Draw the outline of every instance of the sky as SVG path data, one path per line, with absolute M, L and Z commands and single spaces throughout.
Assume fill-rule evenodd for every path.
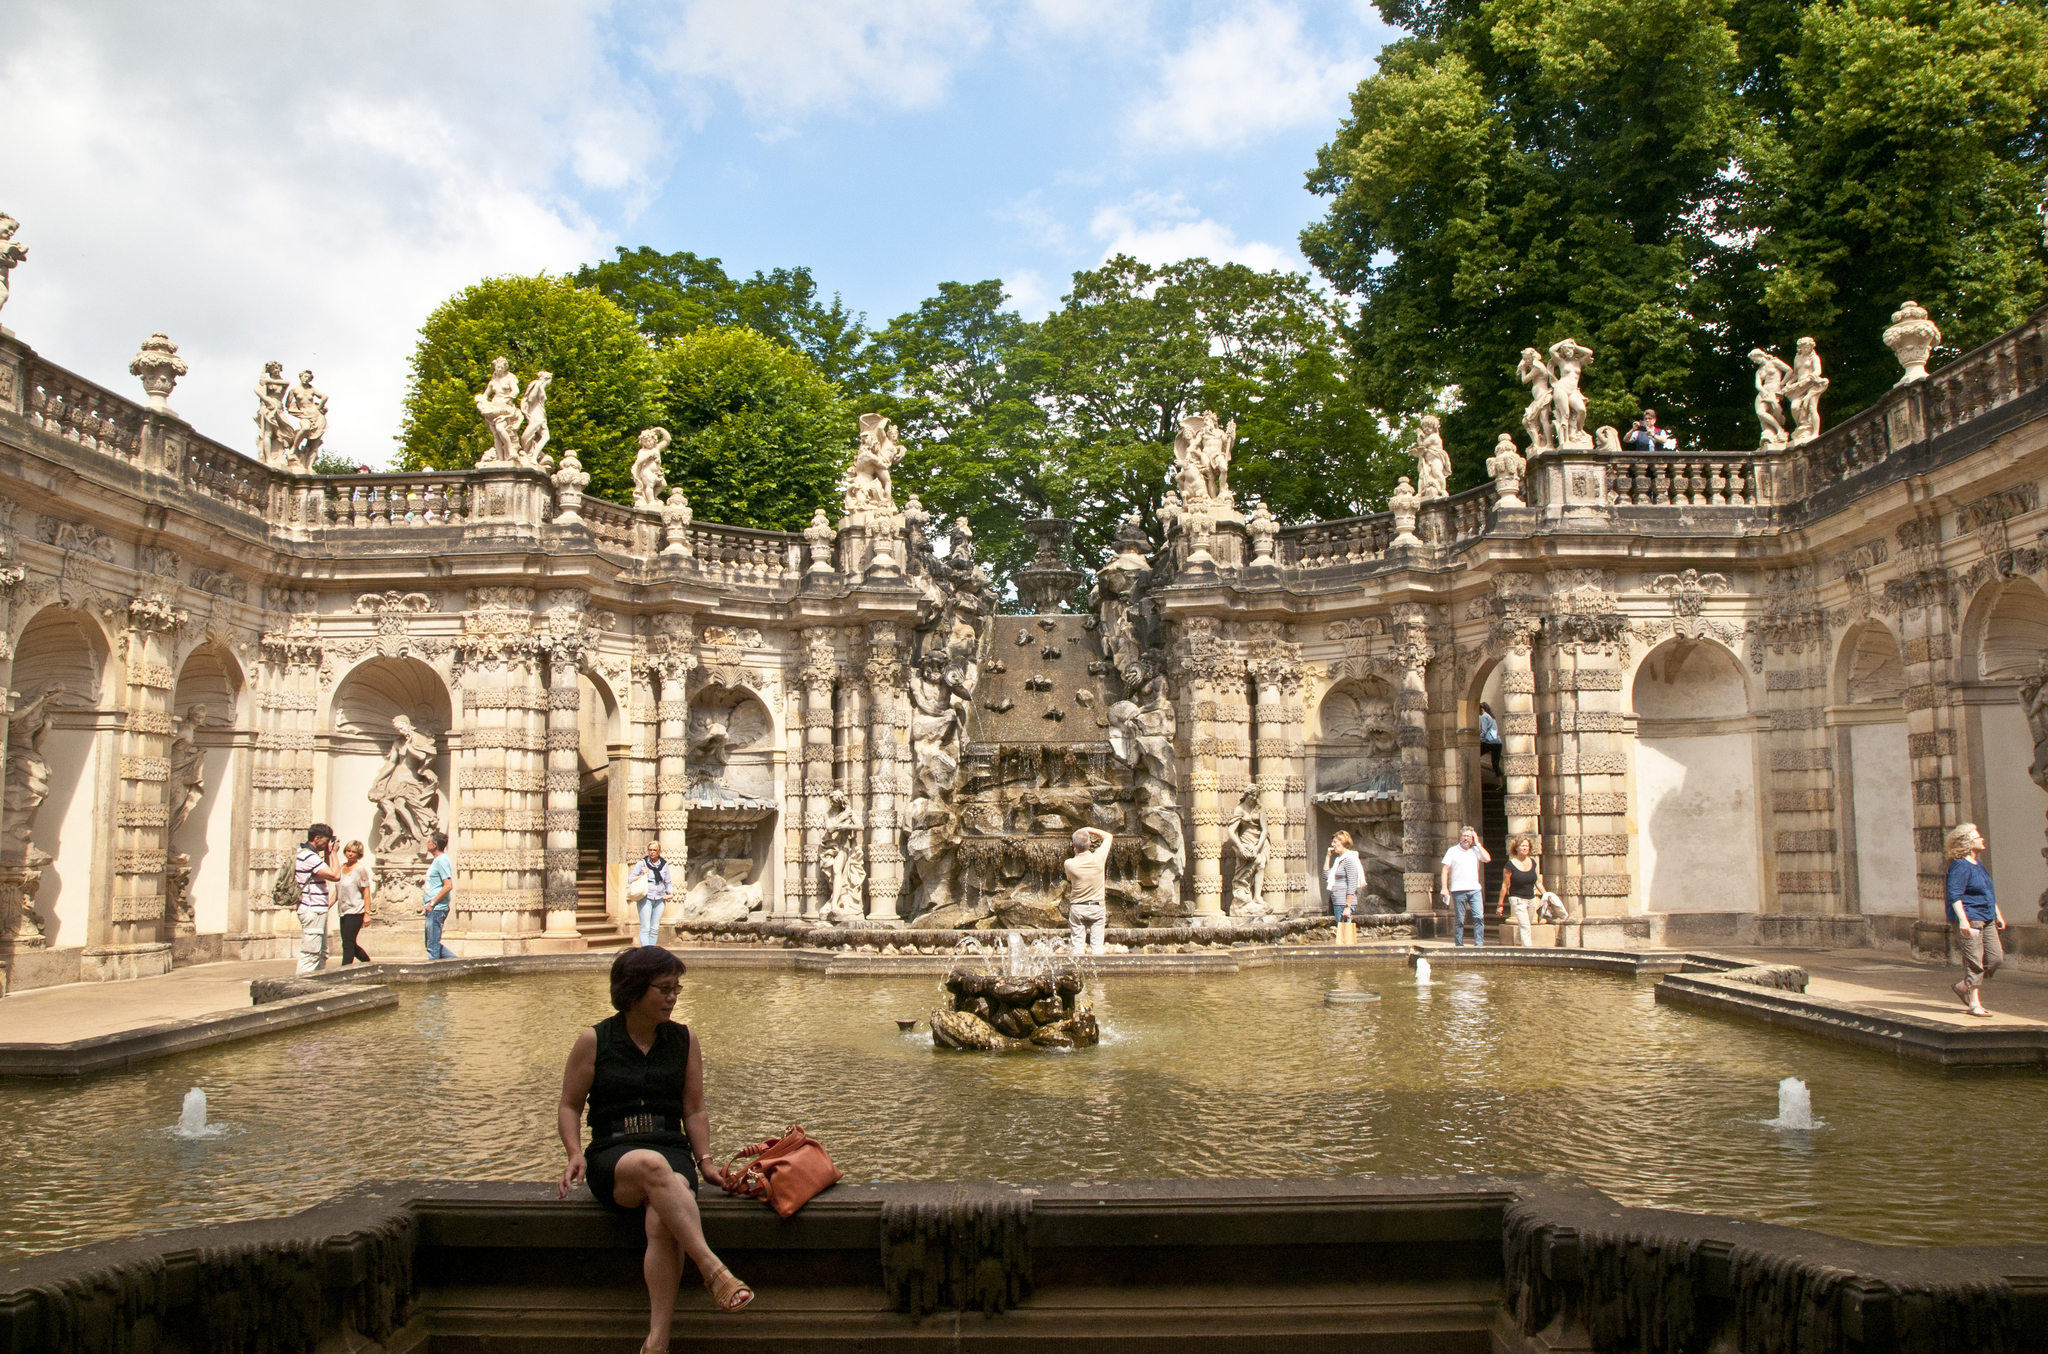
M 140 400 L 128 363 L 150 332 L 167 332 L 191 367 L 170 404 L 205 435 L 252 452 L 255 383 L 265 360 L 312 371 L 330 400 L 329 450 L 378 466 L 392 454 L 417 327 L 439 302 L 483 276 L 566 272 L 626 245 L 718 256 L 733 273 L 800 265 L 876 324 L 913 308 L 942 282 L 1003 278 L 1018 308 L 1033 318 L 1056 306 L 1071 274 L 1121 251 L 1155 263 L 1193 256 L 1304 270 L 1297 234 L 1324 209 L 1303 180 L 1391 31 L 1365 1 L 923 0 L 673 0 L 636 4 L 355 0 L 339 7 L 200 0 L 181 5 L 14 0 L 0 73 L 0 202 L 29 250 L 0 321 L 49 360 Z

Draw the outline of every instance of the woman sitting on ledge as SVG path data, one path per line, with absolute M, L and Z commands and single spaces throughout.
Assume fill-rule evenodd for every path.
M 569 1158 L 557 1185 L 559 1198 L 587 1177 L 592 1196 L 620 1212 L 643 1208 L 647 1243 L 643 1268 L 651 1303 L 649 1332 L 642 1354 L 666 1351 L 685 1256 L 695 1263 L 715 1303 L 725 1312 L 737 1311 L 752 1301 L 754 1292 L 721 1263 L 705 1241 L 695 1197 L 698 1167 L 711 1182 L 723 1184 L 723 1171 L 707 1156 L 710 1134 L 704 1103 L 701 1051 L 687 1028 L 671 1019 L 685 965 L 668 950 L 649 946 L 623 950 L 611 966 L 610 999 L 618 1014 L 579 1034 L 566 1062 L 557 1124 Z M 587 1151 L 580 1145 L 579 1123 L 587 1101 L 592 1140 Z

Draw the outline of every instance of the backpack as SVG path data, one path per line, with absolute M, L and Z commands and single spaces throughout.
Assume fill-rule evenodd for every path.
M 296 871 L 296 859 L 298 848 L 296 842 L 292 847 L 290 853 L 275 877 L 272 889 L 273 906 L 295 908 L 300 905 L 302 894 Z

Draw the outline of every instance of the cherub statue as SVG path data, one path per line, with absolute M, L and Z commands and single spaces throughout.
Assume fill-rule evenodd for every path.
M 486 460 L 501 462 L 515 461 L 517 454 L 517 436 L 524 416 L 519 406 L 520 384 L 506 357 L 493 359 L 491 376 L 484 391 L 473 398 L 491 433 L 493 441 L 492 453 Z
M 0 307 L 4 307 L 10 293 L 9 275 L 13 269 L 24 262 L 28 252 L 27 248 L 13 238 L 21 223 L 4 211 L 0 211 Z
M 1552 345 L 1549 351 L 1554 363 L 1551 373 L 1551 390 L 1554 430 L 1558 446 L 1566 448 L 1590 447 L 1593 443 L 1586 430 L 1587 405 L 1580 388 L 1583 368 L 1594 361 L 1594 351 L 1578 344 L 1575 339 L 1567 337 Z
M 309 473 L 323 441 L 327 425 L 328 398 L 313 386 L 314 372 L 305 369 L 299 375 L 298 384 L 290 388 L 284 400 L 285 412 L 299 421 L 289 455 L 302 473 Z
M 1759 348 L 1750 350 L 1749 358 L 1756 367 L 1754 408 L 1761 426 L 1760 448 L 1766 450 L 1782 449 L 1789 444 L 1789 436 L 1785 427 L 1782 399 L 1786 380 L 1791 374 L 1791 367 L 1775 355 Z
M 844 504 L 846 513 L 861 521 L 870 513 L 895 514 L 891 469 L 902 460 L 902 451 L 896 440 L 896 426 L 881 414 L 869 413 L 860 416 L 860 434 L 855 458 L 849 470 Z
M 258 442 L 259 459 L 266 465 L 282 468 L 288 464 L 292 448 L 296 444 L 298 431 L 285 412 L 285 400 L 291 385 L 283 374 L 281 361 L 266 362 L 255 390 L 259 405 L 255 420 L 259 435 Z
M 659 508 L 668 489 L 661 456 L 671 444 L 672 436 L 664 426 L 641 430 L 638 436 L 638 448 L 630 471 L 634 485 L 634 507 Z
M 1796 446 L 1814 440 L 1821 431 L 1820 396 L 1829 388 L 1830 382 L 1822 373 L 1822 366 L 1813 337 L 1803 337 L 1798 340 L 1789 379 L 1783 391 L 1789 401 L 1794 424 L 1789 444 Z
M 1190 503 L 1205 499 L 1225 499 L 1229 494 L 1227 476 L 1236 436 L 1235 420 L 1221 425 L 1213 411 L 1205 410 L 1182 418 L 1173 450 L 1181 491 Z
M 1448 481 L 1451 471 L 1451 463 L 1442 441 L 1439 418 L 1432 414 L 1424 414 L 1420 420 L 1420 427 L 1413 453 L 1418 461 L 1418 495 L 1425 500 L 1448 496 Z
M 544 448 L 550 438 L 546 409 L 546 391 L 553 377 L 550 372 L 541 369 L 527 386 L 521 404 L 521 412 L 526 423 L 519 439 L 519 455 L 522 462 L 542 466 Z

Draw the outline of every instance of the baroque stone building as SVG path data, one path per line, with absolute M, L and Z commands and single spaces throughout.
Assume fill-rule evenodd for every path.
M 459 873 L 447 940 L 463 955 L 565 950 L 618 942 L 631 926 L 616 864 L 658 835 L 687 872 L 682 918 L 737 927 L 750 916 L 955 926 L 1056 924 L 1065 838 L 1085 824 L 1115 831 L 1113 925 L 1320 913 L 1323 850 L 1340 826 L 1358 839 L 1376 909 L 1433 914 L 1435 859 L 1468 821 L 1494 842 L 1529 834 L 1573 916 L 1569 944 L 1903 941 L 1942 952 L 1943 830 L 1978 821 L 2019 951 L 2043 953 L 2048 545 L 2048 313 L 1929 374 L 1910 302 L 1894 329 L 1908 378 L 1871 408 L 1818 432 L 1818 359 L 1760 367 L 1759 400 L 1793 399 L 1750 452 L 1629 451 L 1583 424 L 1572 341 L 1523 357 L 1533 391 L 1526 456 L 1504 435 L 1485 488 L 1443 496 L 1449 454 L 1431 426 L 1416 447 L 1424 495 L 1403 486 L 1385 515 L 1283 525 L 1227 485 L 1233 429 L 1196 415 L 1184 426 L 1160 541 L 1128 522 L 1081 609 L 1062 524 L 1044 523 L 1019 614 L 999 614 L 966 532 L 893 495 L 894 428 L 866 417 L 840 520 L 785 534 L 698 522 L 649 461 L 635 508 L 586 499 L 575 454 L 546 455 L 545 374 L 499 373 L 479 401 L 495 454 L 465 474 L 310 475 L 326 398 L 271 371 L 259 386 L 258 457 L 205 438 L 165 403 L 184 362 L 159 334 L 136 357 L 145 403 L 88 383 L 0 330 L 0 682 L 9 692 L 0 841 L 0 972 L 15 987 L 152 974 L 189 958 L 290 954 L 297 927 L 271 883 L 310 820 L 368 841 L 386 883 L 420 876 L 419 839 L 445 825 Z M 1499 713 L 1503 778 L 1481 773 L 1478 703 Z

